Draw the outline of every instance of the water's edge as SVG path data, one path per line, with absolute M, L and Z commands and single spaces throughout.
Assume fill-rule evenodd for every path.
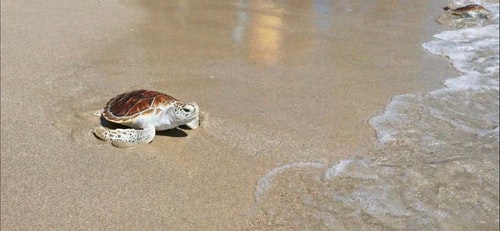
M 382 229 L 387 228 L 411 230 L 480 230 L 498 229 L 499 140 L 498 101 L 499 97 L 498 78 L 499 71 L 498 64 L 498 23 L 483 26 L 479 21 L 475 27 L 441 32 L 435 35 L 433 40 L 421 45 L 430 53 L 448 58 L 455 68 L 464 75 L 446 80 L 443 88 L 426 93 L 395 96 L 383 113 L 370 119 L 369 123 L 377 133 L 378 142 L 372 150 L 362 155 L 327 166 L 319 163 L 304 163 L 283 165 L 270 171 L 260 179 L 255 194 L 257 208 L 252 210 L 253 222 L 260 224 L 264 221 L 289 228 L 350 230 L 363 228 Z M 494 15 L 494 20 L 498 21 L 498 4 L 483 3 Z M 458 21 L 469 25 L 477 22 L 471 21 Z

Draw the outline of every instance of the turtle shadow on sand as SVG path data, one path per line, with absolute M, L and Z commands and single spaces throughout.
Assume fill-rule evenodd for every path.
M 156 135 L 158 136 L 179 137 L 187 137 L 188 135 L 187 133 L 182 130 L 189 130 L 191 129 L 187 126 L 183 125 L 176 128 L 171 129 L 162 131 L 156 131 Z M 120 124 L 114 123 L 107 120 L 101 115 L 100 118 L 100 122 L 101 126 L 102 126 L 109 129 L 119 129 L 117 128 L 123 129 L 127 129 L 131 128 Z

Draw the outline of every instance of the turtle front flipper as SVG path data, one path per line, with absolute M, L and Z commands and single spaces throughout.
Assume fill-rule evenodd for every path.
M 98 127 L 93 130 L 93 132 L 99 139 L 107 141 L 111 141 L 112 145 L 119 148 L 129 148 L 134 146 L 140 144 L 148 143 L 152 141 L 155 135 L 155 128 L 147 128 L 142 130 L 130 129 L 109 129 L 102 127 Z

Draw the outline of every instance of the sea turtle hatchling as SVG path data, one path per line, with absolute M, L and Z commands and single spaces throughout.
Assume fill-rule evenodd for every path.
M 445 6 L 443 9 L 447 11 L 451 12 L 451 14 L 464 18 L 475 18 L 490 19 L 491 17 L 491 12 L 482 6 L 480 5 L 474 4 L 470 4 L 472 5 L 461 6 L 463 7 L 454 8 L 454 9 L 449 6 Z
M 101 114 L 104 119 L 111 122 L 131 127 L 130 129 L 111 129 L 102 127 L 94 128 L 93 133 L 99 138 L 106 141 L 111 141 L 113 146 L 123 148 L 127 148 L 139 144 L 148 143 L 152 141 L 157 131 L 171 129 L 182 125 L 186 125 L 192 129 L 198 128 L 199 122 L 199 107 L 195 102 L 184 103 L 168 95 L 159 92 L 147 90 L 137 90 L 118 95 L 107 102 Z

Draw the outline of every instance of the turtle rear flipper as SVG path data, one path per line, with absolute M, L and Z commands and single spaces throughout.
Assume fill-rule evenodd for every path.
M 103 127 L 99 127 L 95 129 L 94 128 L 93 133 L 100 139 L 106 141 L 111 141 L 112 145 L 116 147 L 123 148 L 129 148 L 134 146 L 140 144 L 148 143 L 152 141 L 156 133 L 154 128 L 147 128 L 142 130 L 130 129 L 108 129 Z

